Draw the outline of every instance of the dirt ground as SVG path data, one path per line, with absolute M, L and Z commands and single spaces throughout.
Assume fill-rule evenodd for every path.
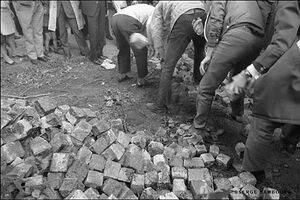
M 6 98 L 10 95 L 22 97 L 28 97 L 33 95 L 46 94 L 56 100 L 60 105 L 67 104 L 80 107 L 87 107 L 98 112 L 101 117 L 111 119 L 120 118 L 125 119 L 130 131 L 143 130 L 149 134 L 153 134 L 170 119 L 173 119 L 178 125 L 182 123 L 190 123 L 192 118 L 195 113 L 195 99 L 193 95 L 183 109 L 176 109 L 168 115 L 160 115 L 154 114 L 146 109 L 145 103 L 154 101 L 157 94 L 160 71 L 156 69 L 154 64 L 149 63 L 149 70 L 148 81 L 152 84 L 146 88 L 137 88 L 135 84 L 136 78 L 136 68 L 134 62 L 132 64 L 132 73 L 133 79 L 122 83 L 118 83 L 117 78 L 117 68 L 111 70 L 107 70 L 99 66 L 92 64 L 87 58 L 80 56 L 77 45 L 73 36 L 70 36 L 71 50 L 73 57 L 69 60 L 65 60 L 62 55 L 54 54 L 50 54 L 52 61 L 34 66 L 26 59 L 18 60 L 16 65 L 10 66 L 5 64 L 1 58 L 1 98 Z M 267 172 L 268 181 L 257 187 L 261 187 L 265 186 L 274 188 L 280 191 L 281 198 L 300 199 L 300 152 L 299 148 L 294 156 L 283 152 L 278 152 L 274 146 L 273 153 Z M 220 149 L 234 156 L 234 147 L 237 142 L 247 140 L 241 133 L 245 124 L 239 124 L 228 118 L 229 108 L 220 104 L 219 102 L 214 102 L 213 107 L 211 124 L 217 128 L 223 128 L 225 132 L 221 139 L 226 145 Z M 117 50 L 113 41 L 108 41 L 103 53 L 116 63 Z M 232 168 L 227 171 L 218 171 L 225 177 L 229 177 L 237 173 Z M 22 39 L 17 40 L 18 51 L 24 54 L 25 51 Z M 110 104 L 109 99 L 120 99 L 122 105 Z M 163 140 L 166 144 L 172 141 L 171 136 L 169 140 Z M 245 118 L 250 119 L 249 110 Z M 195 88 L 195 86 L 189 85 L 189 88 Z M 28 98 L 29 101 L 35 98 Z

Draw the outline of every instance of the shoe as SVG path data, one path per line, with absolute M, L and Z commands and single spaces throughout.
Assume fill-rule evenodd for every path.
M 159 106 L 155 103 L 147 103 L 146 106 L 147 109 L 154 113 L 163 114 L 167 112 L 167 108 L 163 106 Z
M 38 57 L 37 59 L 43 62 L 48 62 L 50 59 L 45 56 L 41 56 L 43 57 Z
M 149 82 L 147 82 L 143 77 L 142 79 L 138 78 L 137 81 L 137 87 L 144 87 L 149 86 Z
M 297 148 L 297 144 L 293 144 L 289 142 L 289 141 L 285 139 L 283 135 L 280 135 L 280 141 L 282 148 L 283 149 L 288 152 L 288 153 L 293 154 L 295 153 Z
M 93 63 L 97 65 L 101 65 L 103 62 L 103 60 L 99 59 L 92 61 Z
M 124 81 L 132 79 L 132 77 L 129 77 L 129 76 L 125 74 L 126 75 L 120 75 L 118 79 L 119 84 L 120 82 L 124 82 Z
M 37 65 L 38 64 L 38 60 L 36 59 L 30 59 L 30 61 L 33 65 Z
M 108 58 L 107 56 L 101 55 L 100 54 L 99 59 L 104 60 Z
M 254 175 L 257 180 L 257 182 L 258 184 L 263 182 L 266 178 L 264 170 L 260 170 L 262 171 L 254 171 L 249 173 L 252 173 Z

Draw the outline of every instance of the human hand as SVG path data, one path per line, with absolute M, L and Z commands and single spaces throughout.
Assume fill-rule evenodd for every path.
M 164 51 L 163 47 L 156 47 L 158 48 L 154 48 L 155 53 L 154 51 L 154 57 L 155 57 L 159 59 L 165 58 L 164 57 Z
M 202 19 L 198 17 L 198 18 L 193 20 L 192 23 L 193 29 L 198 36 L 199 36 L 203 35 L 204 29 L 202 21 Z
M 212 56 L 213 48 L 209 47 L 207 47 L 206 56 L 202 61 L 200 65 L 200 72 L 203 76 L 204 75 L 207 69 Z
M 130 37 L 130 44 L 134 47 L 138 49 L 142 49 L 146 47 L 148 44 L 148 39 L 146 37 L 139 33 L 133 33 Z

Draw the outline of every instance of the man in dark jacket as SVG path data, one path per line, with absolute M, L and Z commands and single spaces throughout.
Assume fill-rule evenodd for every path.
M 90 60 L 96 64 L 102 65 L 103 55 L 103 48 L 105 44 L 105 27 L 106 5 L 106 1 L 100 0 L 102 1 L 92 1 L 82 0 L 81 5 L 82 13 L 87 16 L 88 31 L 89 35 L 90 43 L 90 49 L 89 56 Z
M 300 1 L 277 1 L 276 4 L 274 23 L 275 32 L 270 43 L 264 52 L 245 70 L 233 78 L 233 82 L 226 86 L 229 93 L 235 95 L 242 93 L 246 88 L 250 89 L 255 81 L 254 94 L 254 107 L 253 114 L 254 116 L 246 144 L 246 149 L 244 154 L 243 167 L 245 170 L 250 171 L 259 179 L 264 178 L 264 171 L 270 151 L 272 137 L 275 129 L 285 125 L 282 131 L 284 143 L 289 143 L 295 146 L 300 139 L 300 52 L 299 30 L 300 24 Z
M 198 89 L 197 102 L 197 114 L 194 120 L 194 127 L 207 136 L 206 127 L 215 91 L 230 72 L 235 75 L 247 67 L 258 55 L 262 47 L 262 43 L 264 32 L 264 24 L 260 9 L 259 8 L 256 1 L 211 1 L 211 7 L 205 29 L 205 33 L 207 40 L 207 49 L 206 56 L 201 63 L 200 68 L 201 73 L 204 74 Z M 232 109 L 232 117 L 236 119 L 242 117 L 244 110 L 244 102 L 242 97 L 231 103 Z

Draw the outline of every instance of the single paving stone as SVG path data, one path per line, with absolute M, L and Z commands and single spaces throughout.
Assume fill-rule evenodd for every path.
M 280 198 L 280 194 L 278 190 L 267 187 L 264 187 L 263 190 L 263 199 L 275 200 L 279 200 Z
M 258 199 L 260 195 L 260 193 L 259 189 L 258 189 L 252 185 L 250 184 L 248 184 L 241 189 L 242 192 L 247 198 L 252 199 Z
M 191 146 L 189 146 L 182 148 L 182 150 L 181 151 L 177 151 L 177 154 L 175 155 L 180 156 L 183 158 L 186 159 L 192 158 L 196 156 L 196 151 L 195 147 Z
M 95 120 L 92 125 L 92 131 L 93 135 L 97 137 L 99 136 L 110 129 L 110 125 L 109 122 L 108 122 L 104 120 Z
M 230 190 L 232 187 L 231 182 L 226 178 L 215 178 L 214 181 L 214 183 L 216 187 L 216 189 L 225 190 Z
M 235 177 L 232 177 L 228 179 L 231 183 L 231 185 L 235 188 L 241 189 L 242 188 L 246 185 L 238 176 L 233 176 Z
M 39 175 L 31 177 L 25 179 L 25 187 L 37 188 L 43 186 L 43 177 L 42 175 Z
M 118 196 L 118 199 L 133 199 L 138 200 L 138 198 L 131 189 L 130 189 L 124 184 L 120 193 Z
M 113 130 L 111 129 L 108 130 L 108 131 L 103 134 L 105 139 L 106 139 L 106 140 L 108 144 L 109 145 L 110 145 L 115 142 L 117 138 Z
M 82 146 L 79 150 L 77 154 L 76 159 L 86 163 L 87 164 L 89 164 L 92 154 L 92 153 L 86 146 Z
M 88 199 L 99 199 L 100 198 L 100 194 L 99 193 L 96 189 L 92 188 L 88 188 L 84 193 Z
M 61 126 L 61 121 L 59 117 L 54 113 L 50 113 L 52 114 L 49 114 L 45 116 L 44 116 L 46 120 L 45 120 L 47 124 L 48 124 L 55 127 L 60 126 Z
M 110 121 L 111 127 L 118 130 L 123 131 L 124 131 L 122 120 L 123 119 L 118 118 L 120 119 L 115 119 Z
M 190 183 L 190 187 L 194 197 L 194 199 L 205 199 L 208 195 L 208 194 L 212 192 L 213 190 L 207 183 L 206 181 L 202 180 L 192 180 Z
M 91 169 L 88 173 L 87 177 L 84 183 L 86 187 L 96 188 L 100 188 L 103 184 L 103 174 L 99 172 L 95 171 L 91 171 Z
M 89 170 L 87 164 L 79 160 L 75 160 L 69 168 L 66 174 L 66 177 L 71 178 L 77 178 L 79 182 L 82 182 L 86 177 Z
M 165 158 L 163 154 L 158 154 L 153 157 L 153 161 L 154 165 L 159 166 L 157 165 L 163 164 L 167 163 L 166 162 Z
M 96 112 L 91 110 L 92 109 L 86 108 L 82 108 L 82 109 L 85 113 L 85 114 L 88 119 L 91 118 L 96 118 L 97 116 L 96 117 Z
M 25 152 L 20 142 L 18 141 L 14 142 L 9 142 L 2 146 L 1 147 L 1 157 L 3 157 L 6 162 L 6 163 L 10 163 L 16 159 L 18 157 L 20 157 L 21 158 L 25 156 Z
M 103 151 L 109 147 L 109 145 L 107 141 L 106 141 L 104 137 L 100 137 L 100 139 L 99 137 L 93 145 L 92 144 L 91 150 L 96 153 L 100 155 L 100 153 L 101 155 Z
M 25 119 L 22 119 L 13 124 L 11 129 L 12 131 L 13 132 L 6 135 L 2 136 L 5 142 L 13 142 L 17 140 L 20 140 L 26 137 L 29 131 L 33 128 L 30 122 Z
M 250 184 L 254 186 L 256 185 L 257 181 L 254 175 L 249 172 L 243 172 L 238 175 L 241 180 L 246 184 Z
M 134 175 L 131 182 L 131 187 L 132 191 L 136 194 L 141 194 L 144 189 L 145 178 L 144 175 L 138 174 L 134 174 Z
M 148 200 L 152 199 L 156 199 L 158 198 L 158 194 L 153 188 L 149 187 L 147 187 L 142 193 L 140 197 L 140 199 L 150 199 Z
M 19 157 L 18 157 L 11 163 L 10 167 L 13 167 L 13 170 L 9 173 L 15 174 L 20 177 L 25 177 L 29 176 L 32 170 L 33 166 L 29 163 L 25 162 L 24 160 Z
M 141 162 L 144 160 L 144 156 L 142 150 L 142 149 L 137 146 L 133 144 L 130 144 L 126 150 L 124 157 L 124 164 L 122 164 L 126 167 L 129 167 L 134 169 L 138 172 L 142 172 L 144 167 L 144 162 Z
M 73 190 L 77 188 L 78 182 L 77 178 L 65 178 L 59 189 L 59 192 L 63 197 L 67 197 Z
M 64 178 L 64 174 L 62 173 L 53 173 L 49 172 L 47 176 L 47 182 L 49 183 L 50 187 L 52 187 L 54 189 L 59 189 L 62 183 Z
M 30 147 L 34 155 L 38 155 L 43 153 L 50 152 L 50 151 L 52 147 L 46 140 L 41 137 L 35 137 L 30 143 Z
M 99 198 L 99 199 L 103 199 L 104 200 L 108 199 L 108 196 L 106 194 L 102 193 Z
M 57 191 L 59 190 L 54 190 L 54 189 L 50 187 L 46 187 L 42 192 L 48 197 L 44 199 L 62 199 L 62 197 L 61 197 L 59 192 Z
M 183 157 L 175 156 L 170 163 L 170 166 L 173 167 L 183 167 L 183 164 L 184 162 L 182 158 Z
M 1 129 L 7 125 L 9 124 L 9 123 L 12 119 L 12 117 L 5 112 L 4 111 L 3 113 L 1 109 Z
M 122 157 L 125 152 L 125 150 L 123 146 L 121 144 L 115 143 L 116 144 L 112 144 L 109 148 L 105 150 L 102 154 L 107 160 L 110 160 L 119 161 Z
M 205 166 L 208 167 L 212 166 L 214 164 L 215 160 L 212 154 L 210 153 L 203 153 L 205 154 L 201 154 L 201 156 L 200 156 L 203 161 Z
M 54 153 L 52 159 L 50 169 L 51 172 L 67 172 L 69 159 L 70 158 L 70 154 L 66 153 Z
M 73 132 L 74 128 L 74 126 L 70 123 L 66 121 L 62 121 L 61 124 L 62 122 L 62 129 L 64 130 L 69 134 L 71 134 Z
M 235 200 L 245 200 L 246 198 L 240 190 L 239 188 L 235 188 L 231 189 L 231 191 L 229 195 L 230 199 Z
M 90 199 L 84 194 L 86 193 L 84 193 L 80 190 L 74 190 L 73 192 L 66 197 L 66 199 Z
M 220 151 L 218 146 L 216 145 L 210 145 L 209 153 L 211 153 L 215 159 L 219 154 L 220 152 L 218 151 Z
M 75 127 L 72 133 L 71 132 L 71 136 L 80 141 L 83 142 L 86 137 L 91 133 L 92 127 L 89 123 L 86 122 L 86 120 L 81 120 Z
M 68 111 L 65 115 L 66 120 L 69 122 L 70 122 L 70 124 L 74 126 L 76 123 L 77 122 L 77 118 L 74 116 Z
M 228 156 L 222 153 L 218 155 L 216 159 L 216 161 L 218 164 L 219 165 L 224 167 L 227 168 L 229 167 L 231 158 Z
M 169 190 L 171 188 L 170 173 L 171 172 L 165 171 L 161 171 L 163 172 L 159 172 L 158 175 L 158 189 L 162 190 L 166 189 L 164 190 Z
M 207 150 L 205 145 L 195 145 L 196 152 L 196 156 L 199 156 L 204 153 L 207 153 Z
M 172 167 L 171 173 L 173 181 L 175 179 L 182 179 L 187 180 L 188 174 L 187 170 L 183 167 Z
M 107 160 L 104 171 L 104 178 L 109 178 L 118 179 L 119 172 L 121 168 L 121 164 L 110 160 Z
M 106 180 L 105 179 L 102 190 L 105 194 L 109 196 L 109 195 L 113 194 L 114 196 L 118 196 L 120 193 L 122 189 L 123 185 L 123 184 L 113 179 L 110 178 Z
M 157 188 L 158 180 L 158 173 L 155 171 L 150 171 L 152 172 L 147 172 L 145 175 L 145 186 L 148 187 Z
M 199 157 L 195 157 L 191 159 L 185 159 L 184 162 L 184 167 L 189 168 L 204 168 L 204 163 L 202 159 L 202 158 Z
M 73 147 L 73 144 L 70 136 L 66 134 L 60 133 L 57 134 L 56 133 L 52 139 L 51 138 L 50 144 L 52 147 L 52 151 L 55 152 L 67 151 Z
M 41 117 L 42 116 L 47 115 L 55 111 L 55 109 L 57 105 L 56 101 L 53 99 L 48 97 L 44 97 L 42 98 L 41 98 L 34 102 L 35 108 Z
M 117 142 L 123 146 L 125 148 L 128 146 L 131 140 L 131 138 L 126 134 L 122 131 L 119 131 L 118 137 L 117 138 Z
M 213 179 L 208 169 L 206 168 L 202 168 L 198 169 L 188 169 L 188 182 L 191 183 L 191 181 L 196 180 L 202 180 L 206 182 L 211 188 L 212 186 L 212 181 Z
M 245 149 L 245 147 L 244 143 L 240 142 L 238 143 L 237 143 L 235 147 L 235 151 L 240 159 L 242 159 Z
M 79 107 L 72 106 L 70 110 L 69 110 L 71 114 L 77 118 L 82 118 L 86 116 L 86 114 L 82 108 L 77 108 Z
M 61 105 L 57 107 L 64 112 L 65 112 L 69 111 L 70 107 L 71 106 L 64 104 L 66 105 Z
M 134 170 L 130 168 L 128 168 L 122 167 L 119 172 L 118 176 L 118 180 L 121 181 L 125 182 L 130 183 L 132 179 L 134 174 Z
M 147 141 L 144 135 L 145 135 L 145 133 L 143 134 L 139 133 L 141 134 L 135 135 L 131 138 L 131 143 L 138 146 L 139 147 L 143 149 L 145 149 Z
M 172 148 L 168 147 L 164 147 L 164 151 L 163 154 L 167 160 L 168 163 L 170 163 L 173 159 L 175 157 L 176 151 Z
M 159 154 L 163 154 L 164 150 L 164 148 L 163 144 L 159 142 L 151 141 L 148 146 L 148 151 L 151 156 L 154 156 Z
M 117 200 L 118 199 L 115 195 L 111 194 L 107 199 L 112 200 Z
M 169 192 L 171 193 L 168 193 L 164 195 L 159 196 L 159 200 L 179 200 L 179 199 L 173 192 Z
M 98 171 L 103 172 L 103 171 L 105 167 L 106 161 L 104 157 L 102 155 L 92 154 L 89 164 L 89 169 L 90 169 Z
M 187 191 L 187 186 L 185 184 L 185 180 L 183 179 L 174 179 L 173 182 L 173 187 L 172 192 L 179 198 L 184 197 Z

